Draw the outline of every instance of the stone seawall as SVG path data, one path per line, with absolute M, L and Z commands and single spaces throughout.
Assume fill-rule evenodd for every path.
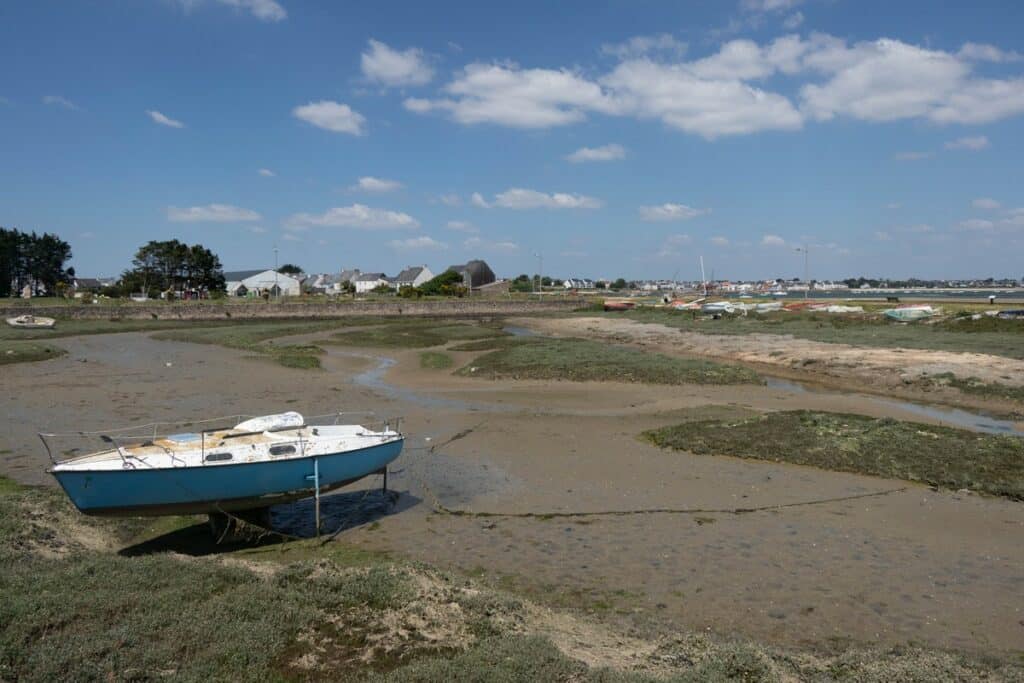
M 538 302 L 471 299 L 459 299 L 447 301 L 411 301 L 324 303 L 216 303 L 128 304 L 120 306 L 104 304 L 91 305 L 43 306 L 21 305 L 0 307 L 0 319 L 26 314 L 64 319 L 97 320 L 192 320 L 330 318 L 354 316 L 449 316 L 472 315 L 518 315 L 542 312 L 566 312 L 586 305 L 582 299 L 561 299 Z

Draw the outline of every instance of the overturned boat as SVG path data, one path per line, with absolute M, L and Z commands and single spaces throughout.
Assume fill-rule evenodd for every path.
M 930 305 L 908 305 L 886 310 L 882 313 L 887 317 L 894 320 L 902 322 L 910 322 L 932 317 L 939 312 Z
M 6 318 L 6 323 L 11 327 L 31 329 L 45 329 L 54 328 L 56 321 L 54 318 L 26 314 L 10 318 Z
M 386 473 L 386 466 L 400 455 L 404 441 L 404 434 L 387 422 L 376 430 L 357 424 L 339 424 L 344 413 L 316 418 L 329 424 L 311 424 L 296 411 L 242 420 L 231 427 L 167 434 L 159 433 L 160 424 L 105 432 L 79 432 L 72 434 L 39 434 L 54 464 L 50 471 L 81 513 L 104 516 L 147 516 L 218 513 L 255 509 L 318 495 L 376 473 Z M 52 455 L 62 438 L 98 438 L 104 448 L 58 461 Z

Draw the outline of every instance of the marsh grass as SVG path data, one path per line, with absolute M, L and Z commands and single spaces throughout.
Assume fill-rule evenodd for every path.
M 950 386 L 957 389 L 966 394 L 988 398 L 994 398 L 1020 402 L 1024 402 L 1024 387 L 1008 385 L 996 382 L 986 382 L 976 377 L 959 378 L 952 373 L 940 373 L 918 381 L 918 384 L 927 385 Z
M 452 367 L 454 363 L 453 359 L 449 354 L 435 351 L 426 351 L 420 353 L 420 367 L 426 369 L 446 369 Z
M 285 367 L 304 369 L 317 369 L 321 367 L 319 356 L 323 354 L 323 349 L 313 344 L 275 344 L 276 338 L 321 332 L 338 328 L 346 324 L 342 319 L 297 322 L 293 321 L 246 323 L 237 323 L 230 326 L 202 327 L 164 331 L 153 335 L 156 339 L 203 344 L 212 344 L 259 354 Z
M 0 340 L 0 365 L 47 360 L 59 357 L 67 353 L 64 349 L 44 342 L 32 341 L 8 341 Z
M 58 490 L 21 486 L 0 476 L 0 680 L 37 681 L 161 680 L 202 681 L 361 680 L 414 682 L 471 681 L 572 681 L 602 683 L 828 680 L 876 682 L 895 680 L 1021 680 L 1022 668 L 1006 661 L 969 659 L 959 655 L 904 647 L 888 651 L 851 650 L 822 657 L 678 632 L 661 642 L 649 660 L 662 672 L 656 677 L 632 671 L 638 656 L 625 654 L 622 670 L 588 667 L 533 631 L 530 619 L 538 610 L 515 595 L 419 565 L 397 564 L 385 557 L 336 542 L 322 545 L 314 539 L 275 546 L 213 546 L 210 540 L 198 542 L 195 518 L 152 520 L 102 520 L 80 516 Z M 587 638 L 588 622 L 576 621 L 575 638 Z
M 226 326 L 227 327 L 238 326 L 240 322 L 228 321 L 152 320 L 122 320 L 114 318 L 106 320 L 95 320 L 59 319 L 53 329 L 18 329 L 7 326 L 0 327 L 0 340 L 37 339 L 41 340 L 71 336 L 167 330 L 186 328 Z
M 687 312 L 665 309 L 641 308 L 626 312 L 607 315 L 625 316 L 641 322 L 659 323 L 684 330 L 713 335 L 740 335 L 758 333 L 788 335 L 807 340 L 867 347 L 898 348 L 982 353 L 1024 360 L 1024 322 L 984 317 L 976 321 L 955 317 L 933 324 L 925 323 L 901 324 L 876 316 L 853 315 L 849 316 L 810 312 L 776 312 L 764 315 L 724 316 L 719 320 L 699 318 L 695 319 Z
M 468 365 L 458 371 L 459 375 L 492 379 L 506 378 L 580 381 L 611 381 L 656 384 L 741 384 L 762 382 L 757 374 L 743 367 L 702 360 L 686 359 L 588 340 L 532 337 L 482 342 L 457 346 L 452 350 L 493 350 L 476 358 Z
M 475 323 L 447 322 L 429 319 L 388 322 L 382 325 L 341 332 L 334 335 L 326 343 L 359 347 L 396 348 L 427 348 L 441 346 L 453 341 L 475 340 L 499 337 L 507 334 L 494 325 Z
M 658 446 L 704 455 L 724 455 L 813 466 L 823 469 L 856 473 L 925 483 L 947 489 L 966 489 L 1017 500 L 1024 500 L 1024 438 L 976 433 L 965 430 L 849 414 L 808 411 L 783 411 L 740 420 L 701 420 L 644 432 L 643 436 Z

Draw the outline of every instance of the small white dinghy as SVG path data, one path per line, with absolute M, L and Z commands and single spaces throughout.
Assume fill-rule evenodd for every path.
M 27 314 L 6 319 L 7 324 L 13 327 L 19 328 L 38 329 L 45 329 L 54 328 L 56 320 L 53 318 Z

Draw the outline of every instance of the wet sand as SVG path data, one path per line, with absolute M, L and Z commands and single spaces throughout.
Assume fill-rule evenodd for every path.
M 647 627 L 703 629 L 776 643 L 824 647 L 837 638 L 867 644 L 916 643 L 1004 655 L 1019 651 L 1024 638 L 1024 504 L 963 493 L 939 492 L 902 482 L 787 465 L 665 452 L 635 438 L 644 429 L 675 423 L 684 410 L 714 404 L 752 411 L 811 408 L 926 420 L 856 396 L 798 393 L 770 387 L 662 387 L 522 381 L 494 383 L 418 368 L 418 352 L 330 349 L 322 372 L 291 370 L 229 349 L 152 340 L 142 333 L 61 339 L 69 355 L 52 361 L 0 367 L 0 447 L 3 472 L 25 482 L 47 483 L 46 459 L 35 433 L 47 429 L 72 430 L 293 409 L 311 415 L 346 409 L 405 416 L 407 450 L 393 467 L 389 485 L 401 494 L 394 508 L 375 490 L 380 480 L 374 476 L 324 503 L 330 520 L 348 525 L 338 539 L 443 566 L 505 578 L 540 593 L 584 596 L 577 603 Z M 691 512 L 540 518 L 435 515 L 433 502 L 456 510 L 498 513 L 640 512 L 660 508 L 687 509 Z M 275 510 L 276 520 L 297 530 L 310 519 L 308 503 Z M 468 428 L 471 433 L 431 452 L 431 448 Z M 380 371 L 375 355 L 393 358 L 397 363 Z M 459 364 L 471 355 L 454 353 Z

